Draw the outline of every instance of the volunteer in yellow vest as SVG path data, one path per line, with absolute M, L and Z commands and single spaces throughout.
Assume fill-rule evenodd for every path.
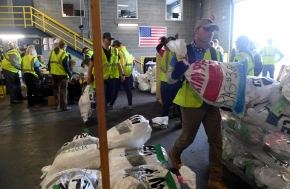
M 222 158 L 222 140 L 220 123 L 221 119 L 219 108 L 215 107 L 204 102 L 194 90 L 192 86 L 185 80 L 183 80 L 182 86 L 179 90 L 173 102 L 180 105 L 182 114 L 182 132 L 179 137 L 175 142 L 174 146 L 170 149 L 168 153 L 173 165 L 176 169 L 180 169 L 183 164 L 180 158 L 182 152 L 193 142 L 201 124 L 202 123 L 208 138 L 207 143 L 208 141 L 210 147 L 209 152 L 209 175 L 208 186 L 212 189 L 227 189 L 222 180 L 223 171 Z M 195 38 L 191 45 L 187 45 L 187 58 L 189 63 L 192 64 L 196 61 L 202 59 L 223 61 L 221 54 L 211 46 L 209 44 L 212 39 L 215 30 L 218 31 L 219 27 L 214 24 L 212 20 L 205 18 L 203 18 L 196 23 L 194 31 Z M 178 55 L 174 55 L 171 61 L 171 66 L 167 74 L 167 79 L 168 83 L 173 83 L 182 78 L 185 71 L 189 67 L 179 60 Z
M 170 62 L 174 54 L 174 52 L 170 51 L 166 45 L 169 41 L 173 40 L 177 40 L 173 37 L 167 37 L 169 38 L 163 37 L 162 36 L 161 40 L 161 44 L 163 44 L 164 50 L 162 58 L 161 65 L 159 72 L 159 76 L 158 78 L 160 81 L 160 88 L 162 103 L 162 117 L 167 116 L 168 116 L 170 111 L 170 107 L 172 107 L 173 103 L 173 101 L 181 85 L 181 81 L 179 80 L 175 83 L 170 85 L 167 81 L 167 79 L 166 75 L 170 67 Z M 153 124 L 152 127 L 157 127 L 160 129 L 164 129 L 168 127 L 162 127 L 162 125 Z M 182 122 L 182 118 L 181 121 L 176 122 L 174 126 L 181 126 Z M 181 117 L 180 107 L 178 105 L 177 108 Z
M 118 61 L 118 50 L 115 48 L 111 46 L 112 40 L 115 40 L 114 39 L 111 33 L 107 32 L 106 31 L 103 35 L 102 57 L 103 69 L 103 74 L 104 84 L 105 90 L 104 88 L 106 100 L 106 106 L 107 108 L 107 104 L 111 101 L 112 96 L 115 86 L 115 80 L 119 79 L 120 74 L 121 76 L 122 83 L 125 79 L 124 73 L 121 66 Z M 88 73 L 87 84 L 93 83 L 92 84 L 92 85 L 95 89 L 95 84 L 93 74 L 94 76 L 93 60 L 94 62 L 94 55 L 93 55 L 89 64 Z
M 12 48 L 14 49 L 9 49 L 6 53 L 3 60 L 2 61 L 2 72 L 4 76 L 6 81 L 6 85 L 8 92 L 10 96 L 10 102 L 11 104 L 15 104 L 22 103 L 21 84 L 20 79 L 18 73 L 20 69 L 21 71 L 21 64 L 22 60 L 19 52 L 17 48 Z
M 249 47 L 248 45 L 249 52 L 250 50 L 253 56 L 254 62 L 254 76 L 259 76 L 261 73 L 263 68 L 263 64 L 262 63 L 261 58 L 257 51 L 255 42 L 250 40 Z
M 68 78 L 71 78 L 71 72 L 69 66 L 68 57 L 67 53 L 63 50 L 62 49 L 67 45 L 62 41 L 59 42 L 59 43 L 51 53 L 49 57 L 48 68 L 49 71 L 52 77 L 53 89 L 54 96 L 55 100 L 55 108 L 56 110 L 60 109 L 60 111 L 67 111 L 71 109 L 70 107 L 67 107 L 67 94 Z M 58 108 L 58 104 L 59 102 L 59 106 Z
M 33 107 L 37 108 L 40 106 L 39 101 L 39 80 L 42 80 L 42 75 L 39 69 L 40 64 L 39 63 L 38 59 L 36 58 L 37 54 L 35 48 L 31 46 L 26 49 L 26 52 L 24 58 L 23 56 L 22 63 L 22 72 L 25 78 L 25 81 L 27 89 L 27 97 L 28 103 L 27 107 Z
M 233 62 L 235 57 L 238 53 L 238 51 L 236 45 L 236 40 L 234 43 L 234 46 L 231 50 L 230 55 L 229 62 Z
M 84 47 L 82 51 L 82 53 L 89 57 L 90 59 L 94 53 L 94 52 L 86 47 Z
M 113 109 L 113 106 L 117 98 L 119 89 L 121 85 L 122 84 L 125 90 L 128 102 L 128 105 L 123 107 L 126 109 L 130 110 L 133 109 L 132 104 L 132 93 L 130 87 L 130 77 L 132 73 L 133 65 L 133 58 L 131 54 L 127 51 L 126 47 L 121 45 L 123 43 L 119 42 L 121 41 L 115 40 L 112 45 L 114 48 L 118 49 L 120 61 L 124 74 L 125 78 L 125 81 L 121 82 L 121 75 L 118 80 L 115 81 L 115 89 L 111 100 L 108 104 L 108 109 Z
M 241 61 L 246 58 L 248 59 L 247 66 L 248 71 L 247 74 L 249 76 L 254 76 L 254 60 L 252 54 L 248 49 L 249 41 L 250 41 L 248 37 L 244 35 L 243 35 L 237 38 L 236 45 L 239 52 L 234 59 L 234 62 L 238 62 Z
M 262 76 L 265 77 L 266 77 L 268 73 L 268 71 L 271 78 L 274 79 L 275 63 L 281 60 L 284 56 L 279 50 L 279 49 L 272 45 L 274 39 L 270 38 L 268 40 L 268 45 L 263 48 L 259 53 L 262 58 L 263 65 Z M 279 57 L 276 61 L 276 53 Z
M 39 67 L 41 67 L 45 68 L 46 66 L 45 61 L 44 63 L 44 59 L 42 55 L 38 55 L 37 58 L 39 63 Z

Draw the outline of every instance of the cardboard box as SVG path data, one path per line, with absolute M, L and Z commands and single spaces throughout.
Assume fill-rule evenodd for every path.
M 48 96 L 47 101 L 48 99 L 48 106 L 55 106 L 55 101 L 54 96 Z
M 0 98 L 5 98 L 6 96 L 6 86 L 5 85 L 1 85 L 0 88 Z

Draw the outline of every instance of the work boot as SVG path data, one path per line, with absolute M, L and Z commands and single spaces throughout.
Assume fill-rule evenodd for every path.
M 182 125 L 181 121 L 177 121 L 177 123 L 176 121 L 174 125 L 177 127 L 182 127 Z
M 224 185 L 223 181 L 219 181 L 213 182 L 215 181 L 208 180 L 208 185 L 210 189 L 229 189 Z
M 107 105 L 107 110 L 113 110 L 113 105 L 109 105 L 111 104 L 109 102 Z
M 172 154 L 172 150 L 171 148 L 168 152 L 170 158 L 172 163 L 173 167 L 178 170 L 182 167 L 180 166 L 183 166 L 183 162 L 181 160 L 179 156 L 179 158 L 175 158 Z

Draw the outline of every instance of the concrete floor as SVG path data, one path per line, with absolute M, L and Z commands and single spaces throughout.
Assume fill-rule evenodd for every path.
M 74 136 L 82 133 L 84 128 L 88 127 L 91 132 L 96 136 L 98 135 L 96 116 L 91 119 L 88 124 L 84 124 L 80 116 L 78 105 L 72 105 L 72 110 L 65 112 L 61 112 L 54 110 L 50 106 L 46 106 L 35 109 L 33 108 L 26 108 L 27 102 L 25 101 L 21 104 L 16 104 L 10 105 L 8 96 L 0 101 L 0 189 L 32 189 L 39 188 L 41 172 L 41 168 L 52 163 L 58 149 L 66 142 L 71 141 Z M 157 117 L 161 115 L 162 106 L 156 102 L 155 96 L 135 89 L 133 92 L 133 102 L 134 110 L 123 110 L 122 108 L 126 103 L 126 96 L 124 91 L 120 91 L 114 110 L 107 112 L 107 129 L 109 129 L 117 124 L 133 115 L 138 114 L 142 115 L 147 118 Z M 181 157 L 185 165 L 192 169 L 196 173 L 197 185 L 197 189 L 207 189 L 207 180 L 209 172 L 208 167 L 208 148 L 207 139 L 203 127 L 201 127 L 193 144 L 186 149 Z M 159 143 L 167 150 L 169 150 L 181 132 L 181 128 L 174 127 L 174 123 L 180 118 L 171 118 L 169 121 L 169 128 L 162 130 L 153 129 L 151 138 L 146 144 L 155 144 Z M 253 188 L 225 167 L 224 167 L 224 173 L 223 180 L 229 189 L 248 189 Z M 175 173 L 177 171 L 172 167 L 171 160 L 168 164 L 168 169 Z M 187 188 L 183 184 L 181 188 Z

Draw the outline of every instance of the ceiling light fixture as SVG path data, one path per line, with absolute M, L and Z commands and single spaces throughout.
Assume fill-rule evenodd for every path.
M 118 26 L 138 26 L 138 24 L 122 24 L 118 23 Z
M 12 39 L 13 37 L 13 39 L 18 38 L 24 38 L 24 35 L 17 34 L 13 35 L 14 34 L 10 35 L 0 35 L 0 38 Z

